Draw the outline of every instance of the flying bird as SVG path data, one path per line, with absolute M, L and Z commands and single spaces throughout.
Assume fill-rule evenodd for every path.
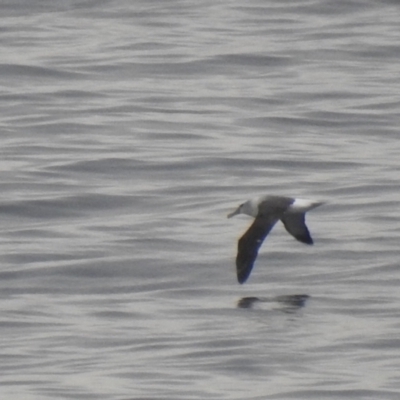
M 254 222 L 238 241 L 238 251 L 236 259 L 237 279 L 240 284 L 244 283 L 249 277 L 258 254 L 258 251 L 264 240 L 277 222 L 281 220 L 288 232 L 296 239 L 301 242 L 310 245 L 314 244 L 305 222 L 305 214 L 306 212 L 323 204 L 323 202 L 304 199 L 297 199 L 289 197 L 268 195 L 249 200 L 242 204 L 234 211 L 228 215 L 228 219 L 239 214 L 246 214 L 255 218 Z

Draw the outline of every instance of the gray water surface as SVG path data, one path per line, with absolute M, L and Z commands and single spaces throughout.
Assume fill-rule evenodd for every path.
M 398 399 L 400 360 L 399 180 L 400 148 L 400 57 L 399 4 L 394 1 L 147 1 L 17 1 L 1 3 L 0 117 L 1 139 L 0 155 L 0 398 L 9 400 L 58 399 L 285 400 Z M 262 247 L 254 270 L 245 286 L 237 284 L 234 264 L 237 240 L 252 221 L 244 215 L 228 221 L 226 214 L 246 199 L 267 193 L 326 200 L 327 204 L 309 213 L 306 219 L 316 245 L 307 247 L 295 241 L 278 224 Z

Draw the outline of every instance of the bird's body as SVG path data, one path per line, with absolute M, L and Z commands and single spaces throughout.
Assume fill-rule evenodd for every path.
M 233 212 L 228 215 L 228 219 L 238 214 L 246 214 L 256 218 L 252 224 L 242 237 L 238 240 L 238 252 L 236 260 L 237 276 L 239 283 L 244 283 L 250 274 L 257 256 L 259 248 L 268 234 L 279 220 L 281 220 L 287 231 L 299 241 L 303 243 L 311 245 L 313 242 L 305 222 L 305 213 L 310 210 L 322 204 L 321 202 L 304 199 L 298 199 L 281 196 L 263 196 L 248 201 L 242 204 Z

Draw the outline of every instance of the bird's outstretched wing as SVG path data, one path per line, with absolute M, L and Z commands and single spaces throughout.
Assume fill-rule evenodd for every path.
M 305 223 L 305 213 L 286 213 L 281 219 L 286 229 L 294 238 L 303 243 L 311 245 L 314 244 L 310 234 L 308 229 Z
M 238 240 L 238 251 L 236 260 L 237 274 L 238 282 L 242 284 L 247 280 L 251 272 L 258 253 L 259 248 L 268 234 L 272 229 L 278 220 L 276 217 L 262 215 L 257 217 L 249 228 L 242 237 Z

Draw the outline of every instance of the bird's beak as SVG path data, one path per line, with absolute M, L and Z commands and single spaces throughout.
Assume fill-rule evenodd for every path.
M 236 215 L 240 214 L 240 205 L 236 210 L 232 212 L 227 215 L 227 218 L 230 218 Z

